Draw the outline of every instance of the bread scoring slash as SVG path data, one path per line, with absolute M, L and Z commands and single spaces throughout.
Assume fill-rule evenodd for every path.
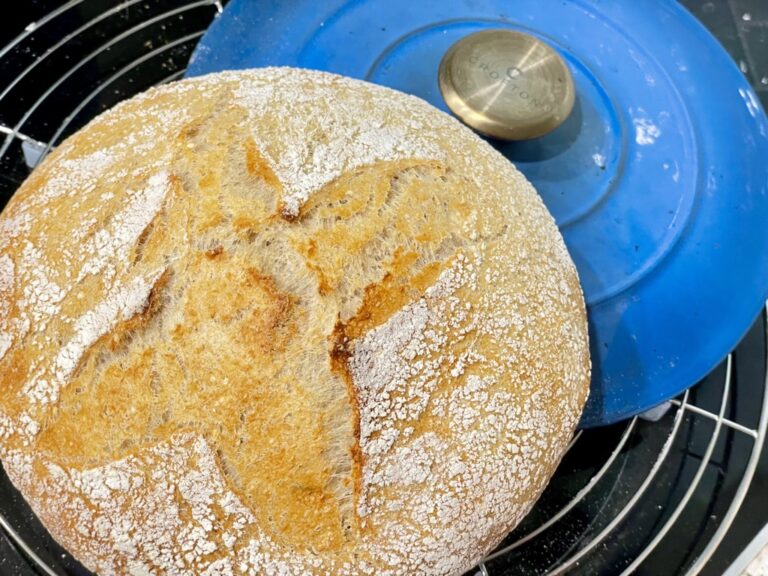
M 364 82 L 307 70 L 272 68 L 213 75 L 154 88 L 104 113 L 63 143 L 25 182 L 0 216 L 0 462 L 56 540 L 98 574 L 462 574 L 501 541 L 534 504 L 564 452 L 587 396 L 589 369 L 586 317 L 577 275 L 553 220 L 528 182 L 502 156 L 460 124 L 419 99 Z

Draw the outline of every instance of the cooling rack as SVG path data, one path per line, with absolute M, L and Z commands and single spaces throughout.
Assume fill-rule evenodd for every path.
M 728 538 L 734 521 L 750 489 L 759 464 L 768 425 L 768 394 L 766 390 L 766 316 L 765 311 L 740 346 L 703 382 L 651 414 L 605 428 L 581 431 L 574 437 L 560 467 L 540 501 L 523 523 L 470 574 L 498 576 L 545 574 L 715 574 L 719 568 L 710 563 L 724 539 Z M 0 49 L 0 200 L 3 205 L 33 167 L 55 146 L 97 114 L 120 101 L 151 86 L 180 79 L 198 39 L 227 2 L 217 0 L 71 0 L 67 2 L 34 2 L 35 16 L 18 36 Z M 31 574 L 82 575 L 89 574 L 51 539 L 0 469 L 0 525 L 8 538 L 0 541 L 0 551 L 18 555 Z

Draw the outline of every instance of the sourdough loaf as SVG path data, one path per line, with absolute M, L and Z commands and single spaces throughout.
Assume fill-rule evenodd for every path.
M 293 68 L 222 73 L 158 87 L 118 105 L 63 142 L 22 185 L 0 217 L 0 462 L 56 540 L 98 574 L 461 574 L 491 550 L 525 515 L 545 486 L 568 443 L 588 393 L 589 365 L 585 311 L 577 275 L 553 220 L 532 187 L 502 156 L 460 124 L 416 98 L 360 81 Z

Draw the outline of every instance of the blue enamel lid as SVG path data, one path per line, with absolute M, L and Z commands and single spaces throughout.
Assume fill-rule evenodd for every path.
M 510 28 L 537 35 L 556 48 L 570 65 L 578 93 L 574 111 L 564 124 L 543 138 L 522 142 L 492 143 L 532 181 L 556 219 L 580 274 L 589 312 L 593 376 L 591 392 L 582 421 L 583 427 L 607 424 L 641 412 L 681 392 L 707 374 L 733 349 L 760 311 L 768 292 L 768 121 L 746 79 L 719 44 L 697 20 L 672 0 L 647 2 L 583 0 L 445 0 L 436 3 L 407 0 L 354 0 L 308 1 L 232 0 L 199 43 L 186 74 L 193 76 L 226 69 L 286 65 L 330 71 L 379 83 L 422 97 L 447 112 L 436 81 L 439 62 L 448 48 L 465 35 L 488 28 Z

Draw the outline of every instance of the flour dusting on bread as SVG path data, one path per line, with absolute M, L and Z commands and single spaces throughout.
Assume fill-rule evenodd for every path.
M 289 69 L 274 72 L 274 84 L 255 86 L 247 81 L 235 90 L 235 96 L 248 108 L 251 128 L 258 141 L 266 141 L 261 131 L 265 115 L 282 119 L 285 138 L 263 148 L 286 191 L 282 199 L 285 211 L 294 217 L 310 195 L 343 173 L 376 161 L 420 158 L 429 159 L 442 159 L 444 155 L 426 118 L 414 113 L 406 119 L 401 116 L 398 102 L 383 100 L 360 121 L 359 110 L 365 106 L 368 95 L 356 89 L 341 78 L 330 75 L 316 75 L 310 91 L 302 89 L 307 81 L 302 74 Z M 426 106 L 415 98 L 411 104 L 415 109 Z
M 230 72 L 164 85 L 116 106 L 59 146 L 24 183 L 0 218 L 0 461 L 55 538 L 92 570 L 108 574 L 460 574 L 475 564 L 515 526 L 538 497 L 566 447 L 585 401 L 589 379 L 586 320 L 578 278 L 553 221 L 529 184 L 501 155 L 458 123 L 414 97 L 330 74 L 289 69 Z

